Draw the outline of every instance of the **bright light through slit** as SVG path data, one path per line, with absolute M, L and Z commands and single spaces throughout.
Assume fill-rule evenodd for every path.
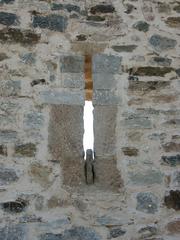
M 94 145 L 94 140 L 93 123 L 93 108 L 92 101 L 85 101 L 84 112 L 84 132 L 83 143 L 85 155 L 85 159 L 86 157 L 86 150 L 88 149 L 92 149 L 93 151 Z

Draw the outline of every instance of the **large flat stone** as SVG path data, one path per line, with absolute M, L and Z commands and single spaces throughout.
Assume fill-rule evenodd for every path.
M 111 55 L 102 54 L 98 54 L 93 56 L 93 73 L 109 73 L 113 74 L 120 73 L 120 69 L 122 58 L 122 57 L 115 56 Z
M 84 130 L 83 123 L 83 106 L 63 105 L 56 106 L 51 106 L 50 118 L 49 131 L 48 143 L 49 147 L 49 151 L 51 155 L 53 160 L 59 161 L 62 172 L 63 184 L 71 186 L 77 186 L 80 184 L 85 182 L 84 177 L 84 170 L 83 147 L 83 134 Z
M 0 96 L 2 97 L 17 96 L 20 94 L 21 90 L 21 81 L 13 81 L 9 80 L 7 81 L 0 81 Z
M 157 212 L 158 210 L 158 199 L 153 193 L 147 192 L 141 192 L 137 194 L 137 205 L 136 209 L 143 212 L 150 214 L 153 214 Z
M 16 25 L 18 18 L 16 14 L 5 12 L 0 12 L 0 24 L 6 25 L 7 26 Z
M 61 56 L 60 61 L 61 64 L 60 69 L 62 73 L 83 73 L 84 71 L 84 57 L 79 55 L 70 55 L 66 56 Z
M 153 34 L 149 40 L 150 45 L 157 51 L 162 51 L 169 50 L 175 48 L 176 44 L 177 46 L 177 41 L 171 38 L 169 38 L 162 36 L 158 34 L 155 34 L 154 36 Z
M 152 124 L 151 120 L 147 117 L 135 115 L 131 115 L 133 116 L 130 116 L 126 118 L 122 121 L 122 125 L 127 127 L 128 128 L 137 129 L 135 128 L 140 129 L 148 129 L 152 128 Z
M 116 87 L 116 82 L 115 78 L 113 74 L 105 73 L 94 73 L 93 76 L 93 89 L 97 89 L 108 90 L 115 89 Z
M 148 185 L 157 184 L 161 184 L 163 179 L 163 175 L 160 171 L 152 170 L 148 170 L 142 173 L 143 172 L 137 172 L 129 173 L 130 181 L 133 183 L 131 184 L 138 185 Z
M 0 228 L 0 240 L 26 240 L 27 238 L 27 233 L 26 235 L 27 231 L 26 226 L 25 224 L 9 224 L 8 222 L 8 225 L 2 228 Z
M 71 88 L 84 89 L 85 85 L 84 74 L 82 73 L 64 73 L 62 74 L 63 82 L 63 87 L 66 88 Z
M 166 156 L 162 156 L 161 159 L 161 164 L 163 165 L 167 165 L 171 167 L 175 167 L 179 165 L 180 165 L 180 154 L 176 154 L 178 155 Z
M 14 182 L 18 180 L 20 178 L 17 175 L 16 171 L 13 169 L 0 167 L 0 186 L 3 185 L 9 184 Z
M 115 105 L 120 105 L 122 102 L 122 100 L 120 96 L 118 96 L 116 92 L 112 90 L 113 91 L 109 90 L 94 90 L 93 95 L 93 105 L 103 105 L 101 106 L 106 105 L 106 106 Z

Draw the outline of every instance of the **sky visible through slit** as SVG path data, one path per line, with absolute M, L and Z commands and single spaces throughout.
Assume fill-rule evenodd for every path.
M 84 132 L 83 143 L 85 154 L 87 149 L 94 149 L 94 140 L 93 123 L 93 108 L 92 101 L 85 101 L 84 112 Z M 86 156 L 85 157 L 86 159 Z

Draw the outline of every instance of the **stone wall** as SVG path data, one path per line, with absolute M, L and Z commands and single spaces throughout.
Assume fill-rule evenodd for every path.
M 71 240 L 101 240 L 112 239 L 135 240 L 175 240 L 180 238 L 180 110 L 180 75 L 179 54 L 180 2 L 176 0 L 101 0 L 0 0 L 0 240 Z M 95 152 L 95 182 L 91 186 L 85 183 L 82 139 L 83 133 L 83 109 L 85 98 L 85 62 L 88 58 L 93 82 L 93 89 Z

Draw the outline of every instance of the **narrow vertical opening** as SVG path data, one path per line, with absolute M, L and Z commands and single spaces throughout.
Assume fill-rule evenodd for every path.
M 87 149 L 91 149 L 94 153 L 94 140 L 93 121 L 93 109 L 92 98 L 93 90 L 92 71 L 92 56 L 90 55 L 86 55 L 85 58 L 85 70 L 84 68 L 85 74 L 85 99 L 86 99 L 84 107 L 84 130 L 83 145 L 85 154 L 84 158 L 86 159 L 86 153 Z M 93 158 L 94 158 L 94 154 L 93 154 Z

